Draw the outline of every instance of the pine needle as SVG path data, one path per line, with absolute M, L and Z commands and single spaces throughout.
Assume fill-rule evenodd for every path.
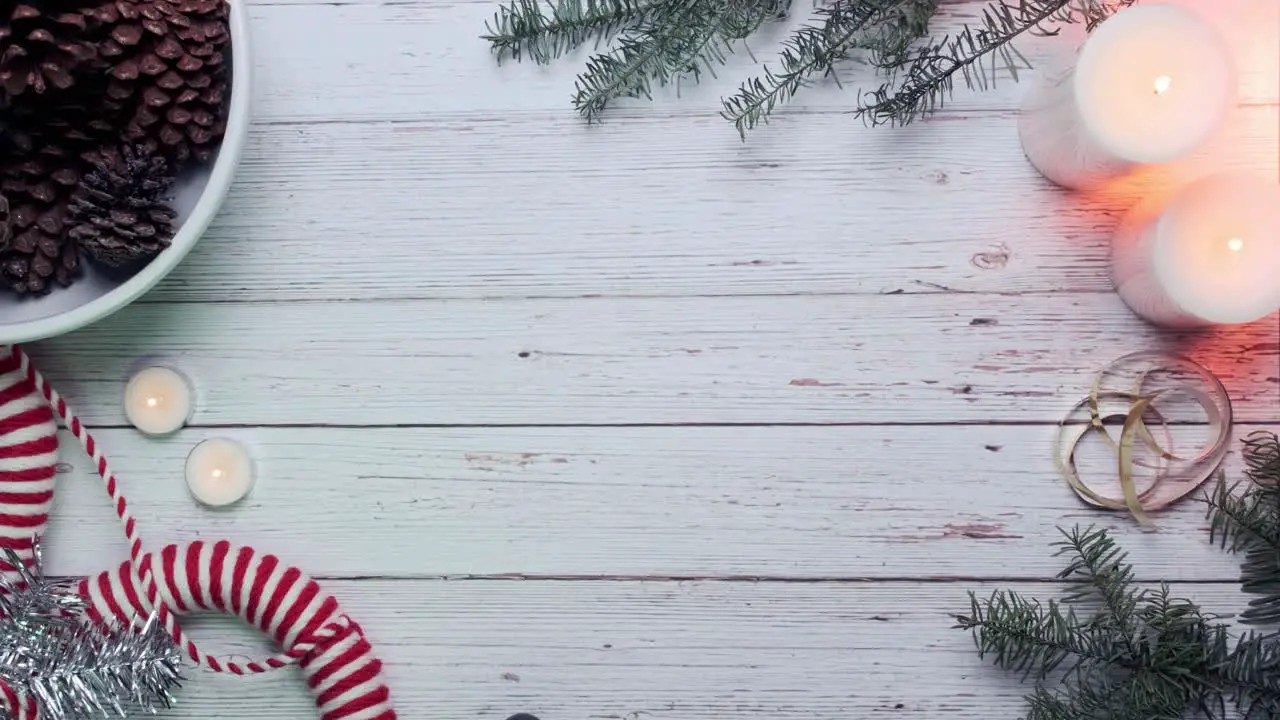
M 991 657 L 996 665 L 1038 683 L 1027 697 L 1027 720 L 1178 720 L 1197 710 L 1219 718 L 1229 699 L 1245 712 L 1274 708 L 1276 679 L 1272 676 L 1277 649 L 1271 637 L 1250 635 L 1233 648 L 1228 625 L 1189 600 L 1173 597 L 1168 587 L 1140 589 L 1126 555 L 1105 530 L 1091 528 L 1064 531 L 1064 540 L 1058 543 L 1058 554 L 1069 560 L 1059 577 L 1072 583 L 1064 600 L 1043 603 L 1000 589 L 983 602 L 971 594 L 969 614 L 957 617 L 957 628 L 972 632 L 980 657 Z M 1090 612 L 1078 615 L 1073 608 L 1092 605 Z
M 1222 480 L 1206 498 L 1211 539 L 1229 552 L 1244 554 L 1241 566 L 1241 583 L 1244 591 L 1259 596 L 1251 601 L 1241 617 L 1245 623 L 1262 624 L 1280 623 L 1280 441 L 1275 434 L 1258 430 L 1246 438 L 1244 453 L 1247 481 L 1233 484 Z
M 761 24 L 784 13 L 789 0 L 737 0 L 726 3 L 719 0 L 672 0 L 661 15 L 655 15 L 622 34 L 614 51 L 592 57 L 577 82 L 573 102 L 576 109 L 589 120 L 594 120 L 614 100 L 625 97 L 650 99 L 653 85 L 664 86 L 686 77 L 696 80 L 705 72 L 713 74 L 715 66 L 722 65 L 733 51 L 733 44 L 756 30 Z
M 888 79 L 879 87 L 866 95 L 856 114 L 870 125 L 906 125 L 941 108 L 952 94 L 957 76 L 972 90 L 986 90 L 994 87 L 1001 68 L 1016 78 L 1019 70 L 1029 68 L 1029 63 L 1012 43 L 1025 34 L 1053 35 L 1060 31 L 1059 24 L 1082 21 L 1091 29 L 1118 9 L 1133 4 L 1133 0 L 997 0 L 983 8 L 981 21 L 975 29 L 967 25 L 957 34 L 932 40 L 909 53 L 876 51 L 872 61 Z
M 936 10 L 938 0 L 836 0 L 831 5 L 816 11 L 823 23 L 800 28 L 785 42 L 780 52 L 777 71 L 765 66 L 762 76 L 743 83 L 736 94 L 723 100 L 722 116 L 731 121 L 744 139 L 747 132 L 767 120 L 776 107 L 787 102 L 802 88 L 810 84 L 817 77 L 835 77 L 835 67 L 861 49 L 878 48 L 885 56 L 903 53 L 912 41 L 926 32 L 929 20 Z
M 509 57 L 517 61 L 527 55 L 538 64 L 546 64 L 592 40 L 596 47 L 612 38 L 625 29 L 649 18 L 673 4 L 670 0 L 559 0 L 555 3 L 541 3 L 537 0 L 511 0 L 510 4 L 500 8 L 491 22 L 486 22 L 486 34 L 480 37 L 489 42 L 498 59 Z
M 1235 638 L 1221 617 L 1207 613 L 1191 600 L 1173 597 L 1168 587 L 1141 589 L 1124 552 L 1105 530 L 1078 527 L 1064 532 L 1056 554 L 1068 560 L 1059 577 L 1071 584 L 1063 599 L 1044 602 L 999 589 L 984 601 L 970 593 L 970 612 L 957 617 L 956 627 L 972 633 L 979 655 L 1038 684 L 1027 696 L 1027 720 L 1177 720 L 1192 717 L 1274 720 L 1280 717 L 1280 633 L 1247 632 Z M 1259 595 L 1241 616 L 1248 623 L 1280 623 L 1280 441 L 1274 433 L 1258 430 L 1243 440 L 1247 482 L 1230 485 L 1223 479 L 1208 498 L 1211 539 L 1229 552 L 1243 552 L 1242 581 L 1245 591 Z

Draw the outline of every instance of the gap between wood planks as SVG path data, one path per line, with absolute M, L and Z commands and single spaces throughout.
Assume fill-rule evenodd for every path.
M 475 111 L 447 111 L 416 118 L 392 118 L 381 120 L 372 118 L 302 119 L 255 120 L 250 127 L 282 127 L 347 126 L 417 126 L 430 121 L 443 119 L 458 120 L 492 121 L 495 115 L 489 109 Z M 686 119 L 693 120 L 723 118 L 718 111 L 701 108 L 677 109 L 629 107 L 610 109 L 608 121 Z M 1020 111 L 1017 107 L 941 109 L 916 122 L 921 123 L 959 121 L 976 118 L 1016 118 Z M 798 102 L 787 107 L 785 111 L 787 117 L 814 116 L 853 115 L 849 108 L 808 106 Z M 538 118 L 558 118 L 566 115 L 566 110 L 546 109 L 513 109 L 505 115 Z M 1280 107 L 1280 100 L 1249 100 L 1237 103 L 1236 109 L 1247 110 Z M 867 132 L 875 132 L 874 128 L 867 127 Z
M 316 580 L 325 581 L 378 582 L 414 582 L 429 581 L 452 582 L 553 582 L 576 583 L 609 582 L 676 583 L 738 583 L 816 585 L 850 585 L 854 584 L 875 585 L 902 583 L 929 585 L 950 585 L 960 583 L 1011 583 L 1045 585 L 1059 585 L 1069 582 L 1057 577 L 1007 575 L 965 575 L 915 576 L 909 575 L 876 577 L 840 576 L 818 577 L 767 575 L 626 575 L 612 574 L 578 575 L 509 573 L 493 575 L 312 575 Z M 1178 579 L 1175 584 L 1196 586 L 1235 585 L 1239 582 L 1237 575 L 1218 579 Z M 1135 575 L 1135 583 L 1150 584 L 1165 582 L 1164 578 L 1147 578 L 1140 575 Z
M 815 427 L 825 428 L 898 427 L 1056 427 L 1056 422 L 1033 420 L 1019 421 L 1015 420 L 961 421 L 778 422 L 738 422 L 604 423 L 469 423 L 439 424 L 422 423 L 358 424 L 325 423 L 189 423 L 183 427 L 195 429 L 236 430 L 269 429 L 341 429 L 364 430 L 415 429 L 559 429 L 708 428 L 768 428 Z M 1279 413 L 1274 420 L 1234 422 L 1232 427 L 1239 429 L 1262 429 L 1271 427 L 1280 420 Z M 89 430 L 127 430 L 133 427 L 125 423 L 108 423 L 96 424 L 84 423 Z M 1202 427 L 1210 423 L 1171 420 L 1167 424 L 1173 426 Z
M 648 294 L 638 293 L 611 293 L 607 295 L 592 293 L 573 296 L 546 294 L 471 296 L 461 299 L 480 302 L 542 300 L 656 300 L 678 298 L 708 299 L 809 298 L 936 295 L 970 295 L 982 297 L 1016 297 L 1082 295 L 1098 296 L 1115 294 L 1112 290 L 1088 288 L 1042 290 L 988 291 L 959 289 L 932 282 L 913 280 L 906 284 L 922 289 L 910 290 L 902 288 L 886 291 L 856 292 L 815 291 L 811 292 L 737 292 L 689 294 L 675 293 Z M 189 299 L 162 297 L 151 299 L 146 295 L 134 304 L 167 305 L 335 305 L 400 303 L 407 302 L 453 302 L 461 298 L 442 295 L 387 294 L 377 298 L 290 298 L 272 299 L 250 298 Z M 974 325 L 991 324 L 976 321 Z

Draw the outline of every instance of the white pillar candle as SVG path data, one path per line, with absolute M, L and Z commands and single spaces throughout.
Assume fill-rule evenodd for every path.
M 252 458 L 243 445 L 229 438 L 213 438 L 205 441 L 196 446 L 188 456 L 185 472 L 187 484 L 191 493 L 200 503 L 214 507 L 220 507 L 232 504 L 247 495 L 254 483 L 254 470 Z
M 1120 296 L 1138 315 L 1157 325 L 1185 328 L 1256 321 L 1280 309 L 1280 184 L 1263 177 L 1240 173 L 1220 173 L 1189 184 L 1162 205 L 1148 203 L 1129 212 L 1112 241 L 1111 277 Z
M 129 422 L 140 431 L 150 435 L 163 435 L 176 431 L 189 421 L 193 408 L 193 394 L 190 384 L 181 373 L 166 367 L 149 367 L 135 374 L 127 383 L 124 394 L 124 411 Z
M 1119 175 L 1140 164 L 1163 163 L 1181 157 L 1206 140 L 1219 125 L 1235 98 L 1236 82 L 1229 48 L 1208 22 L 1186 7 L 1150 2 L 1123 9 L 1101 23 L 1085 39 L 1072 63 L 1065 68 L 1049 69 L 1025 99 L 1019 119 L 1019 134 L 1026 157 L 1047 179 L 1069 188 L 1085 188 Z

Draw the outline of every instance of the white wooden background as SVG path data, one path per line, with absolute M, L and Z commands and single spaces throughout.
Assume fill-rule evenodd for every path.
M 383 654 L 403 718 L 499 720 L 523 710 L 547 720 L 908 717 L 986 720 L 1019 715 L 1019 686 L 978 661 L 947 615 L 965 608 L 967 591 L 1001 585 L 1052 593 L 1054 526 L 1098 522 L 1118 530 L 1146 580 L 1166 579 L 1223 613 L 1239 609 L 1234 561 L 1210 547 L 1194 503 L 1160 515 L 1158 533 L 1140 534 L 1126 518 L 1086 511 L 1053 474 L 1050 425 L 1079 397 L 1098 365 L 1131 350 L 1162 347 L 1188 352 L 1223 376 L 1237 404 L 1238 433 L 1280 425 L 1280 328 L 1275 320 L 1198 335 L 1161 334 L 1134 319 L 1110 290 L 1105 273 L 1108 232 L 1128 205 L 1215 166 L 1278 170 L 1280 17 L 1275 0 L 1231 0 L 1219 15 L 1239 54 L 1242 98 L 1225 131 L 1194 159 L 1080 196 L 1049 187 L 1022 159 L 1015 135 L 1019 85 L 958 97 L 945 113 L 905 129 L 866 129 L 847 114 L 853 93 L 818 86 L 744 143 L 717 114 L 719 97 L 756 71 L 744 54 L 715 80 L 612 111 L 603 125 L 585 126 L 567 104 L 582 55 L 549 68 L 495 63 L 479 38 L 495 0 L 260 0 L 252 3 L 257 114 L 243 170 L 215 227 L 173 277 L 139 304 L 92 328 L 33 348 L 39 362 L 94 426 L 123 478 L 151 543 L 225 537 L 271 550 L 326 580 Z M 87 574 L 125 558 L 123 538 L 85 460 L 68 446 L 48 561 L 56 574 Z M 293 672 L 248 680 L 196 674 L 168 718 L 301 718 L 315 716 L 300 678 Z M 122 382 L 138 364 L 168 361 L 194 377 L 201 397 L 192 427 L 165 441 L 145 440 L 123 424 Z M 223 513 L 197 508 L 180 479 L 183 457 L 197 441 L 220 434 L 246 440 L 259 460 L 260 483 L 244 505 Z M 202 622 L 197 633 L 207 650 L 258 655 L 262 642 L 227 622 Z M 947 2 L 937 24 L 944 31 L 974 17 L 979 3 Z M 1035 59 L 1067 42 L 1031 39 L 1022 48 Z M 765 59 L 782 26 L 753 42 Z

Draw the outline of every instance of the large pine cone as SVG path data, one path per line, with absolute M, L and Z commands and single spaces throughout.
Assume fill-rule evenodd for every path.
M 6 247 L 0 250 L 0 279 L 19 294 L 42 294 L 51 289 L 51 280 L 65 286 L 73 281 L 79 266 L 79 249 L 65 238 L 65 222 L 68 200 L 80 177 L 79 160 L 56 146 L 40 146 L 34 152 L 15 153 L 0 168 L 0 190 L 10 204 L 9 223 L 12 235 Z
M 170 245 L 176 213 L 167 203 L 173 180 L 164 158 L 150 153 L 147 147 L 127 145 L 121 148 L 105 150 L 90 158 L 94 168 L 85 175 L 71 199 L 68 238 L 77 243 L 91 258 L 109 267 L 130 267 L 149 260 Z
M 67 89 L 75 83 L 74 73 L 84 64 L 94 60 L 97 53 L 88 33 L 88 24 L 84 9 L 89 0 L 3 0 L 0 7 L 0 62 L 0 88 L 6 95 L 15 96 L 31 90 L 41 94 L 50 88 Z
M 110 0 L 93 12 L 96 22 L 111 30 L 100 46 L 101 55 L 110 65 L 107 95 L 111 104 L 124 108 L 128 117 L 124 137 L 129 142 L 154 142 L 167 157 L 179 165 L 193 159 L 207 162 L 225 131 L 225 115 L 228 86 L 224 50 L 229 41 L 228 8 L 225 0 Z
M 17 153 L 0 167 L 0 189 L 9 199 L 15 208 L 27 204 L 34 204 L 41 207 L 48 207 L 66 199 L 80 180 L 82 161 L 61 147 L 50 145 L 44 145 L 31 152 Z
M 31 203 L 13 209 L 10 219 L 14 234 L 7 248 L 0 252 L 0 278 L 19 295 L 43 294 L 51 290 L 51 281 L 67 287 L 74 280 L 79 268 L 79 253 L 74 243 L 65 240 L 64 231 L 66 212 L 65 202 L 42 208 Z
M 8 160 L 46 154 L 53 148 L 60 157 L 74 158 L 118 139 L 122 123 L 119 116 L 102 107 L 102 92 L 106 84 L 104 78 L 81 77 L 72 91 L 26 96 L 0 114 L 0 157 Z

